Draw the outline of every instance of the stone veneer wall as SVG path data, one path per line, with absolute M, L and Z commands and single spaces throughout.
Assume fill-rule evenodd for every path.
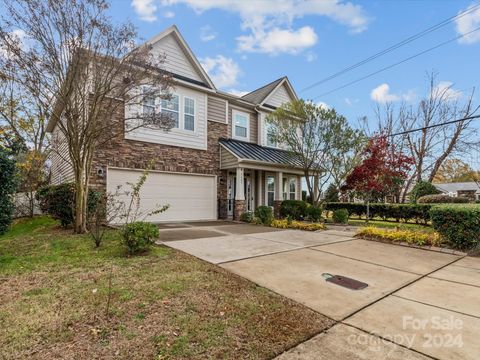
M 91 185 L 101 190 L 106 190 L 106 174 L 107 166 L 138 169 L 144 169 L 150 161 L 154 160 L 153 166 L 154 170 L 176 172 L 207 174 L 217 175 L 217 197 L 219 201 L 218 211 L 221 216 L 227 211 L 221 206 L 222 200 L 227 199 L 226 172 L 219 169 L 220 163 L 219 138 L 228 136 L 228 125 L 208 120 L 207 150 L 200 150 L 125 139 L 123 126 L 119 120 L 117 129 L 112 129 L 109 139 L 103 145 L 98 147 L 92 162 L 92 170 L 90 180 Z M 124 112 L 119 110 L 118 116 L 124 119 Z M 103 169 L 103 175 L 98 174 L 99 169 Z

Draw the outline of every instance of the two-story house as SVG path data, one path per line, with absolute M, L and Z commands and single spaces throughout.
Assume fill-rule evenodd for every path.
M 150 217 L 148 221 L 187 221 L 225 219 L 239 219 L 242 213 L 254 210 L 257 206 L 265 205 L 277 208 L 283 199 L 301 199 L 301 177 L 303 173 L 287 151 L 280 149 L 271 139 L 265 119 L 269 112 L 297 97 L 287 77 L 283 77 L 241 97 L 217 90 L 176 27 L 172 26 L 148 41 L 154 51 L 166 55 L 165 69 L 173 74 L 174 84 L 171 100 L 147 99 L 136 110 L 127 104 L 116 116 L 126 119 L 131 111 L 153 111 L 168 112 L 176 121 L 175 127 L 168 131 L 140 128 L 130 131 L 117 131 L 107 144 L 97 148 L 93 162 L 91 181 L 92 185 L 113 193 L 118 186 L 136 182 L 147 160 L 154 159 L 154 168 L 142 189 L 141 198 L 141 207 L 147 210 L 158 204 L 171 204 L 167 212 Z M 56 184 L 73 180 L 71 167 L 68 163 L 65 148 L 52 151 L 52 183 Z M 50 123 L 47 129 L 55 135 L 59 135 L 55 124 Z

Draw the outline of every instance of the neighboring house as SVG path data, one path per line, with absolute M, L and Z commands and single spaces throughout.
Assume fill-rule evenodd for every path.
M 458 183 L 451 183 L 433 184 L 436 188 L 444 194 L 448 195 L 452 197 L 464 197 L 468 198 L 473 201 L 480 200 L 480 184 L 473 182 L 460 182 Z
M 177 121 L 177 126 L 169 131 L 140 128 L 126 133 L 122 128 L 119 136 L 113 136 L 109 143 L 97 149 L 93 164 L 91 178 L 91 185 L 114 193 L 117 186 L 136 181 L 148 160 L 154 159 L 155 163 L 141 194 L 141 207 L 147 210 L 158 204 L 171 204 L 167 212 L 150 217 L 149 221 L 186 221 L 222 219 L 239 219 L 242 213 L 253 210 L 263 204 L 277 209 L 283 199 L 301 199 L 301 183 L 302 169 L 292 159 L 289 152 L 279 149 L 270 136 L 265 119 L 269 112 L 297 97 L 287 77 L 283 77 L 241 97 L 218 91 L 174 25 L 148 41 L 153 47 L 153 51 L 166 55 L 165 69 L 172 73 L 175 83 L 171 100 L 156 99 L 154 104 L 145 100 L 142 108 L 133 108 L 127 104 L 117 115 L 123 119 L 133 111 L 151 111 L 149 107 L 172 114 Z M 66 160 L 66 147 L 60 147 L 52 152 L 52 184 L 73 180 L 71 167 Z M 56 139 L 62 137 L 55 124 L 50 123 L 48 129 Z

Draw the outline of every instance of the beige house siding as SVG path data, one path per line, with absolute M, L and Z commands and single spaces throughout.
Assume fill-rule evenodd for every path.
M 50 181 L 52 185 L 57 185 L 65 182 L 69 182 L 74 181 L 74 177 L 73 168 L 69 159 L 68 145 L 65 138 L 63 134 L 57 126 L 52 133 L 52 150 L 50 155 L 51 165 L 51 172 L 52 176 Z
M 232 138 L 232 110 L 235 110 L 243 112 L 249 114 L 250 120 L 250 125 L 249 123 L 250 129 L 250 137 L 249 142 L 256 143 L 258 142 L 258 124 L 257 113 L 244 108 L 232 105 L 229 105 L 228 114 L 228 133 L 230 138 Z
M 279 107 L 284 103 L 291 101 L 291 98 L 285 86 L 286 85 L 283 85 L 275 91 L 267 98 L 265 102 L 270 105 L 277 107 Z
M 227 101 L 217 98 L 208 95 L 207 104 L 207 120 L 221 123 L 225 123 L 228 121 L 227 116 Z
M 165 55 L 165 60 L 164 67 L 167 71 L 199 81 L 204 81 L 198 73 L 184 51 L 179 45 L 173 34 L 171 34 L 161 39 L 152 45 L 152 52 L 157 55 Z
M 234 168 L 236 167 L 238 163 L 238 159 L 228 151 L 221 147 L 220 151 L 221 153 L 220 158 L 221 164 L 221 168 L 224 169 L 230 168 Z

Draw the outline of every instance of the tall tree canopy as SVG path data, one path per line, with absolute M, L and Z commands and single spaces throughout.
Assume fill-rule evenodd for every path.
M 363 145 L 365 137 L 362 132 L 351 127 L 346 118 L 338 114 L 334 109 L 302 100 L 297 100 L 283 105 L 268 116 L 267 121 L 270 125 L 269 133 L 276 142 L 289 151 L 300 161 L 305 177 L 308 192 L 313 203 L 317 204 L 320 200 L 323 187 L 332 179 L 336 183 L 341 183 L 356 163 L 359 153 L 355 150 Z
M 127 121 L 129 130 L 139 126 L 150 126 L 169 130 L 173 123 L 171 118 L 157 114 L 133 114 L 133 119 L 120 119 L 117 115 L 126 103 L 141 104 L 145 97 L 168 98 L 171 84 L 171 76 L 163 70 L 164 56 L 152 54 L 150 45 L 136 47 L 137 33 L 135 27 L 130 23 L 115 24 L 107 14 L 109 4 L 104 0 L 19 0 L 15 1 L 3 0 L 3 13 L 0 24 L 0 49 L 9 56 L 4 56 L 1 61 L 1 69 L 9 69 L 16 82 L 50 110 L 46 115 L 50 124 L 55 124 L 61 135 L 56 140 L 61 139 L 68 150 L 68 159 L 72 166 L 76 184 L 75 215 L 75 232 L 86 232 L 86 208 L 88 188 L 93 155 L 97 146 L 113 138 L 112 129 L 123 129 L 123 122 Z M 144 91 L 138 91 L 141 85 Z

